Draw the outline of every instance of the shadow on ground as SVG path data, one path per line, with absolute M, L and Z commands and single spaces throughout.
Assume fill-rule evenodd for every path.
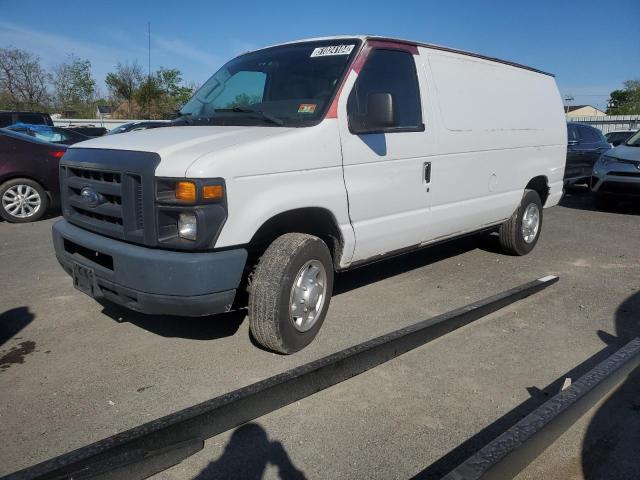
M 640 470 L 640 371 L 636 371 L 595 413 L 583 441 L 582 456 L 583 475 L 586 480 L 626 480 L 637 477 Z M 640 335 L 640 291 L 625 301 L 617 310 L 615 320 L 616 336 L 603 331 L 595 332 L 606 345 L 603 349 L 561 376 L 543 389 L 532 386 L 526 389 L 531 397 L 462 443 L 413 477 L 415 479 L 436 479 L 441 478 L 560 391 L 566 378 L 576 380 L 621 348 L 632 339 Z
M 169 338 L 181 338 L 195 340 L 213 340 L 233 336 L 238 330 L 246 315 L 246 310 L 242 309 L 226 313 L 204 317 L 185 317 L 154 315 L 148 315 L 136 312 L 109 302 L 100 302 L 103 307 L 102 313 L 120 323 L 127 322 L 157 335 Z
M 640 477 L 640 372 L 638 368 L 596 411 L 589 424 L 582 444 L 582 466 L 584 478 L 588 480 L 598 480 L 602 479 L 623 480 Z M 617 348 L 634 338 L 640 336 L 640 292 L 637 292 L 620 305 L 616 312 L 615 324 L 617 336 L 609 338 L 609 342 Z
M 630 215 L 640 215 L 640 203 L 637 198 L 622 199 L 612 207 L 605 210 L 596 207 L 595 197 L 587 186 L 574 186 L 567 189 L 559 204 L 564 207 L 574 209 L 590 211 L 600 211 L 610 213 L 614 213 Z
M 36 315 L 30 312 L 29 307 L 24 307 L 19 307 L 8 310 L 0 314 L 0 346 L 1 346 L 17 334 L 28 325 L 32 322 Z
M 269 439 L 266 432 L 259 424 L 253 422 L 243 425 L 234 431 L 221 456 L 213 461 L 196 476 L 195 480 L 208 480 L 233 478 L 255 480 L 262 479 L 267 467 L 271 466 L 276 468 L 280 479 L 285 480 L 300 480 L 306 478 L 302 471 L 295 467 L 281 442 Z

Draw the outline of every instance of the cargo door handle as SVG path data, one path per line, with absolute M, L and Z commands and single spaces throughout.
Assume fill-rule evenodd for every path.
M 424 172 L 424 180 L 427 185 L 430 184 L 431 180 L 431 162 L 424 162 L 423 168 Z

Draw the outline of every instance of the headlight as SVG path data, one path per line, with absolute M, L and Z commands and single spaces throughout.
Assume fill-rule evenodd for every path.
M 605 166 L 616 161 L 616 158 L 604 155 L 600 157 L 600 164 L 603 166 Z
M 195 241 L 197 238 L 197 218 L 195 213 L 184 212 L 180 213 L 178 223 L 178 232 L 180 237 L 190 240 Z

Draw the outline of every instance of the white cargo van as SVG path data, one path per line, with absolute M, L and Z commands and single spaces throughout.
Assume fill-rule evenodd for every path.
M 250 52 L 229 61 L 196 92 L 170 127 L 98 138 L 71 146 L 61 162 L 61 188 L 64 219 L 53 225 L 56 256 L 79 290 L 144 313 L 199 316 L 228 311 L 247 290 L 251 331 L 258 342 L 271 350 L 290 354 L 308 345 L 319 331 L 329 307 L 335 272 L 472 232 L 497 228 L 505 252 L 522 256 L 533 249 L 541 233 L 543 208 L 555 206 L 561 198 L 567 141 L 562 103 L 553 76 L 535 69 L 489 57 L 428 44 L 370 36 L 345 36 L 298 41 Z

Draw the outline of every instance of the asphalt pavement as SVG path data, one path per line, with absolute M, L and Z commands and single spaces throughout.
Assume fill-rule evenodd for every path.
M 629 338 L 640 333 L 640 209 L 628 204 L 614 211 L 595 211 L 591 197 L 582 190 L 565 196 L 561 205 L 545 211 L 542 236 L 535 250 L 524 258 L 499 254 L 494 237 L 469 237 L 338 275 L 329 314 L 316 341 L 300 353 L 288 357 L 263 351 L 251 342 L 244 311 L 200 319 L 146 316 L 96 302 L 75 289 L 55 259 L 49 232 L 57 217 L 22 226 L 0 222 L 0 438 L 0 475 L 11 472 L 396 329 L 549 274 L 560 275 L 559 284 L 359 376 L 207 441 L 202 451 L 156 477 L 164 479 L 255 478 L 438 478 L 558 389 L 566 375 L 575 377 Z M 613 396 L 579 422 L 521 474 L 518 479 L 629 478 L 640 471 L 640 383 L 629 381 Z

